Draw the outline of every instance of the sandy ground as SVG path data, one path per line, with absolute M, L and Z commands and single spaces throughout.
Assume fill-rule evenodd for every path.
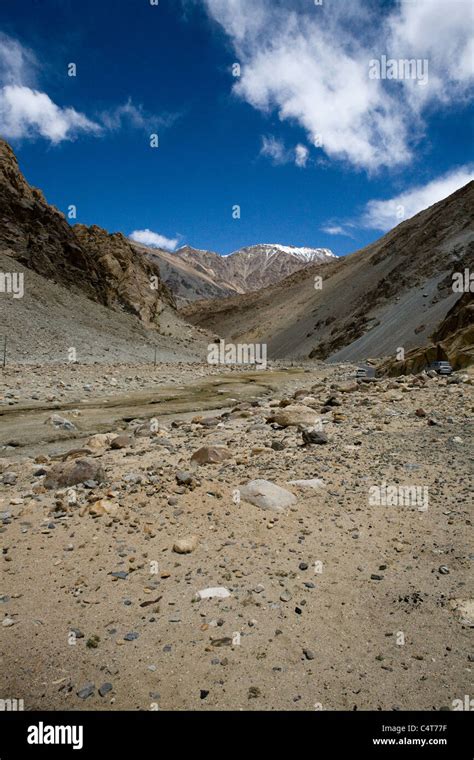
M 213 393 L 196 393 L 196 383 L 229 380 L 229 373 L 211 374 L 209 368 L 168 366 L 157 379 L 151 368 L 58 367 L 26 375 L 13 367 L 0 381 L 0 431 L 16 417 L 19 434 L 28 428 L 30 416 L 60 414 L 78 429 L 67 434 L 37 420 L 27 444 L 0 447 L 1 578 L 0 583 L 0 698 L 24 699 L 25 709 L 108 710 L 282 710 L 452 709 L 453 701 L 472 693 L 474 650 L 472 646 L 472 445 L 473 401 L 472 376 L 462 375 L 457 383 L 438 378 L 388 380 L 354 386 L 352 367 L 337 365 L 276 373 L 258 388 L 253 373 L 241 373 L 226 390 L 217 385 Z M 77 449 L 105 471 L 105 483 L 80 484 L 71 489 L 45 489 L 44 478 L 67 451 Z M 303 389 L 291 403 L 310 405 L 321 417 L 328 444 L 305 446 L 298 428 L 267 424 L 271 410 Z M 256 477 L 281 485 L 297 497 L 294 505 L 277 514 L 237 498 L 241 486 Z M 370 504 L 370 488 L 384 484 L 427 488 L 428 509 L 419 504 L 384 506 Z M 107 427 L 101 402 L 115 398 L 126 414 L 109 413 L 109 428 L 132 437 L 120 451 L 85 439 L 87 434 Z M 190 458 L 201 446 L 224 445 L 231 457 L 218 464 L 196 465 Z M 178 383 L 189 405 L 177 411 L 163 403 Z M 226 587 L 229 597 L 196 601 L 196 592 L 211 587 Z M 198 546 L 188 555 L 172 551 L 176 540 L 195 535 Z M 324 483 L 308 491 L 287 483 L 291 480 L 319 478 Z M 154 408 L 145 410 L 147 394 L 159 391 L 158 381 L 166 391 Z M 71 414 L 85 399 L 102 417 Z M 136 393 L 144 394 L 137 421 L 127 404 Z M 95 518 L 89 508 L 102 499 L 109 513 Z M 332 395 L 337 406 L 325 406 Z M 160 423 L 150 430 L 152 416 Z

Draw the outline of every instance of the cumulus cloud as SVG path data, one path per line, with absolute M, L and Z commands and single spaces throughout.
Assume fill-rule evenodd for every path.
M 135 242 L 140 243 L 149 247 L 158 248 L 173 251 L 175 250 L 179 242 L 178 238 L 170 239 L 158 233 L 152 231 L 148 229 L 142 230 L 134 230 L 128 237 Z
M 367 228 L 388 231 L 405 219 L 410 218 L 421 211 L 444 199 L 474 179 L 474 165 L 467 165 L 451 171 L 431 181 L 425 185 L 412 188 L 388 200 L 372 200 L 367 203 L 365 211 L 360 221 L 360 225 Z
M 297 124 L 306 130 L 309 142 L 318 144 L 330 158 L 348 161 L 353 166 L 370 172 L 407 163 L 412 159 L 413 145 L 423 132 L 423 116 L 425 108 L 443 105 L 467 95 L 472 73 L 469 62 L 472 51 L 472 32 L 468 23 L 471 13 L 471 0 L 458 0 L 447 7 L 444 0 L 402 0 L 381 12 L 380 4 L 358 2 L 353 0 L 336 1 L 319 6 L 296 0 L 205 0 L 209 14 L 226 32 L 242 65 L 242 75 L 234 87 L 235 94 L 264 113 L 278 113 L 280 119 Z M 370 61 L 382 55 L 405 58 L 409 55 L 430 59 L 429 80 L 426 87 L 420 87 L 412 80 L 389 81 L 369 78 Z
M 0 89 L 0 134 L 9 139 L 15 139 L 39 136 L 49 139 L 53 145 L 65 140 L 73 139 L 81 132 L 100 134 L 102 130 L 101 126 L 89 119 L 83 114 L 70 107 L 61 108 L 52 101 L 47 94 L 24 86 L 14 85 L 8 85 Z

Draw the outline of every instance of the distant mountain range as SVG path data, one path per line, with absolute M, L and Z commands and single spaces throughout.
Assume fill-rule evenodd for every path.
M 474 269 L 474 181 L 450 196 L 402 223 L 374 243 L 344 258 L 327 257 L 258 292 L 233 297 L 218 301 L 193 303 L 182 310 L 183 316 L 194 324 L 235 342 L 266 342 L 270 358 L 327 359 L 335 361 L 361 361 L 371 357 L 395 357 L 401 348 L 408 352 L 444 340 L 447 355 L 458 366 L 465 366 L 472 361 L 472 330 L 466 329 L 473 314 L 471 306 L 474 297 L 472 292 L 466 292 L 459 307 L 454 309 L 462 294 L 453 290 L 453 274 Z
M 299 248 L 277 244 L 263 244 L 244 248 L 226 256 L 185 246 L 173 253 L 141 246 L 119 233 L 111 234 L 97 226 L 69 225 L 63 214 L 46 201 L 41 191 L 28 184 L 9 145 L 0 139 L 0 274 L 4 272 L 0 294 L 0 326 L 15 356 L 31 359 L 39 350 L 42 357 L 65 356 L 66 347 L 82 345 L 81 355 L 120 357 L 149 351 L 150 340 L 172 358 L 193 357 L 203 361 L 208 341 L 218 336 L 233 342 L 267 343 L 269 359 L 318 359 L 347 362 L 384 357 L 387 373 L 415 371 L 435 357 L 447 356 L 456 368 L 470 365 L 474 361 L 473 338 L 474 296 L 469 286 L 460 291 L 453 287 L 453 276 L 474 270 L 474 181 L 403 223 L 369 246 L 340 259 L 327 249 Z M 14 273 L 25 275 L 24 297 L 16 299 L 5 287 Z
M 202 299 L 219 298 L 256 291 L 278 282 L 293 273 L 311 264 L 337 259 L 333 252 L 325 248 L 301 248 L 276 244 L 262 244 L 246 247 L 225 256 L 214 252 L 185 246 L 172 253 L 159 249 L 152 249 L 140 244 L 132 243 L 135 249 L 147 257 L 149 261 L 159 266 L 161 277 L 173 294 L 180 306 Z

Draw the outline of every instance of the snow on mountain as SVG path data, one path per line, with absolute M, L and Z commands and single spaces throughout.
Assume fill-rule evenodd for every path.
M 290 255 L 308 263 L 325 260 L 327 258 L 338 258 L 330 249 L 322 248 L 299 247 L 293 246 L 287 246 L 279 244 L 260 244 L 258 245 L 250 246 L 239 250 L 229 254 L 231 256 L 242 253 L 250 255 L 269 256 L 277 255 L 282 253 Z

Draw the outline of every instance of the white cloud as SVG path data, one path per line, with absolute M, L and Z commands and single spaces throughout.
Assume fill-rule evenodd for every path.
M 320 228 L 320 230 L 330 235 L 337 235 L 341 236 L 354 237 L 344 226 L 335 224 L 333 225 L 329 224 L 327 225 Z
M 16 40 L 1 32 L 0 33 L 0 83 L 4 85 L 22 83 L 30 86 L 34 86 L 36 79 L 36 72 L 38 67 L 38 63 L 36 57 L 32 51 L 23 46 Z
M 297 167 L 304 168 L 307 164 L 309 157 L 309 149 L 300 143 L 293 148 L 287 148 L 282 140 L 277 138 L 272 135 L 262 137 L 262 146 L 259 154 L 270 159 L 274 165 L 282 165 L 294 162 Z
M 53 145 L 65 140 L 73 139 L 81 132 L 99 134 L 103 130 L 100 126 L 72 108 L 68 107 L 62 108 L 57 106 L 45 93 L 33 90 L 28 87 L 15 85 L 8 85 L 0 89 L 0 133 L 4 138 L 15 139 L 33 137 L 37 135 L 50 140 Z
M 447 8 L 445 0 L 401 0 L 399 12 L 390 17 L 388 30 L 391 57 L 426 59 L 429 63 L 429 88 L 413 87 L 409 81 L 404 82 L 408 95 L 414 106 L 424 105 L 425 101 L 437 99 L 448 103 L 467 94 L 467 89 L 473 77 L 474 41 L 474 6 L 471 0 L 452 0 Z
M 360 225 L 367 228 L 388 231 L 402 221 L 411 217 L 450 195 L 474 179 L 474 165 L 470 166 L 464 166 L 450 172 L 434 180 L 423 186 L 419 186 L 406 191 L 389 200 L 372 200 L 367 203 L 365 211 L 360 221 Z
M 38 74 L 40 67 L 36 55 L 19 42 L 5 34 L 0 33 L 0 136 L 9 139 L 32 139 L 38 137 L 46 138 L 54 145 L 66 140 L 75 139 L 81 132 L 97 136 L 129 126 L 133 128 L 149 130 L 170 127 L 178 114 L 166 114 L 159 116 L 148 115 L 141 106 L 134 105 L 130 99 L 125 103 L 102 113 L 92 118 L 68 106 L 59 106 L 43 91 L 37 85 Z
M 130 97 L 127 102 L 108 111 L 105 111 L 100 114 L 99 121 L 108 131 L 117 131 L 127 124 L 137 129 L 152 130 L 161 127 L 170 127 L 179 116 L 179 114 L 164 114 L 157 116 L 149 114 L 140 106 L 134 105 Z
M 288 154 L 284 144 L 282 141 L 270 135 L 270 136 L 262 136 L 262 145 L 260 155 L 270 158 L 275 165 L 281 165 L 288 162 Z
M 175 250 L 179 242 L 179 239 L 170 239 L 162 235 L 145 228 L 144 230 L 134 230 L 129 236 L 130 239 L 138 243 L 151 247 L 164 249 L 172 251 Z
M 322 139 L 322 148 L 329 157 L 347 161 L 353 166 L 370 172 L 407 163 L 412 158 L 412 145 L 423 132 L 423 112 L 426 107 L 443 105 L 467 94 L 470 76 L 469 53 L 472 48 L 472 31 L 469 27 L 471 0 L 456 0 L 447 6 L 445 0 L 401 0 L 382 14 L 380 5 L 347 0 L 317 6 L 300 0 L 290 3 L 277 0 L 205 0 L 209 14 L 221 25 L 231 40 L 242 67 L 242 74 L 233 91 L 258 110 L 270 114 L 276 111 L 281 119 L 304 127 L 311 144 L 319 134 Z M 392 81 L 369 79 L 369 62 L 380 55 L 407 57 L 408 51 L 416 57 L 430 58 L 429 85 L 420 88 L 414 81 Z
M 298 144 L 295 149 L 295 156 L 296 154 L 295 161 L 296 165 L 301 168 L 305 168 L 307 164 L 309 156 L 309 151 L 307 147 L 301 144 Z

